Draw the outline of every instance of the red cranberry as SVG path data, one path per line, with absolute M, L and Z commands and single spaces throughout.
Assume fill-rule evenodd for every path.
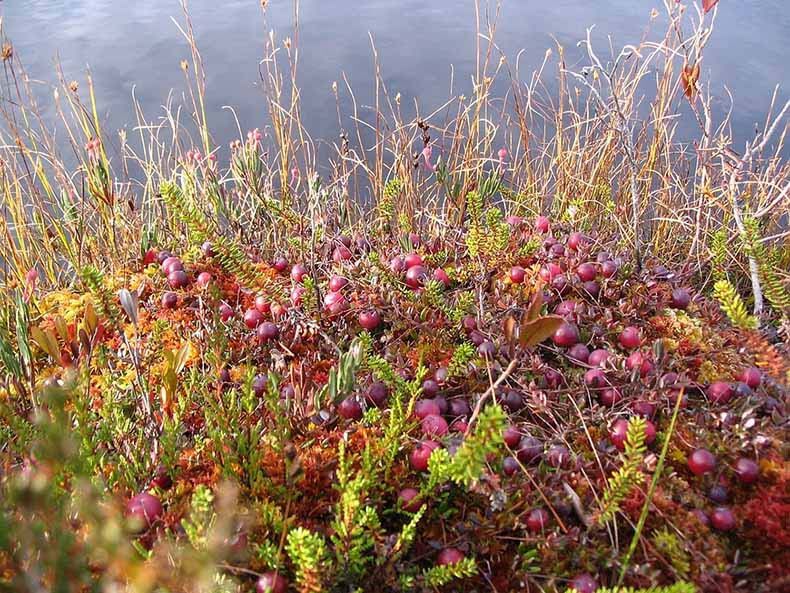
M 264 322 L 258 326 L 257 330 L 257 334 L 259 341 L 263 342 L 267 342 L 277 338 L 279 334 L 279 329 L 277 325 L 271 322 Z
M 367 330 L 372 330 L 378 327 L 381 323 L 381 317 L 377 310 L 368 310 L 360 312 L 359 316 L 359 320 L 360 326 Z
M 517 447 L 521 439 L 521 434 L 518 429 L 512 426 L 508 426 L 503 433 L 503 439 L 505 443 L 508 447 L 513 448 Z
M 710 472 L 714 470 L 716 466 L 716 458 L 709 450 L 699 448 L 692 452 L 688 459 L 688 467 L 695 475 L 700 476 Z
M 448 425 L 444 418 L 438 415 L 427 415 L 421 422 L 421 429 L 426 436 L 433 437 L 441 437 L 446 435 L 449 429 Z
M 157 252 L 153 249 L 148 249 L 145 253 L 143 257 L 143 266 L 147 266 L 157 261 Z
M 474 330 L 468 334 L 469 339 L 475 346 L 479 346 L 485 342 L 486 340 L 485 336 L 481 332 Z
M 407 269 L 405 279 L 407 286 L 413 289 L 420 289 L 427 277 L 427 271 L 422 265 L 416 265 Z
M 610 354 L 607 350 L 603 349 L 596 349 L 591 352 L 587 360 L 587 364 L 594 367 L 603 367 L 610 358 Z
M 544 234 L 549 232 L 550 222 L 548 218 L 544 216 L 538 216 L 535 221 L 535 228 L 538 232 Z
M 383 382 L 376 382 L 371 384 L 366 393 L 366 398 L 374 405 L 381 408 L 386 402 L 388 395 L 388 388 Z
M 686 289 L 682 288 L 678 288 L 673 291 L 671 297 L 671 307 L 675 309 L 684 310 L 688 307 L 691 301 L 691 295 Z
M 748 484 L 753 484 L 759 479 L 759 467 L 756 461 L 743 457 L 737 460 L 734 467 L 737 478 L 741 483 Z
M 416 266 L 421 266 L 424 264 L 423 260 L 419 254 L 415 253 L 411 253 L 405 256 L 404 261 L 406 269 Z
M 162 297 L 161 303 L 163 308 L 168 309 L 173 309 L 177 307 L 178 301 L 178 297 L 176 293 L 172 292 L 165 292 Z
M 288 267 L 289 263 L 287 259 L 283 257 L 278 257 L 273 264 L 274 269 L 279 273 L 284 272 Z
M 464 559 L 464 554 L 458 549 L 451 547 L 442 549 L 437 558 L 436 565 L 443 566 L 455 564 Z
M 606 375 L 601 369 L 593 368 L 585 372 L 584 379 L 584 384 L 593 389 L 600 389 L 606 387 L 608 383 Z
M 510 271 L 510 279 L 512 283 L 519 284 L 524 281 L 526 273 L 524 268 L 520 266 L 513 266 Z
M 596 267 L 590 263 L 582 263 L 577 267 L 576 274 L 579 279 L 584 282 L 591 281 L 595 280 L 597 273 Z
M 162 262 L 161 267 L 162 272 L 165 276 L 169 276 L 171 272 L 176 271 L 183 271 L 183 265 L 180 259 L 176 257 L 169 256 Z
M 362 418 L 363 412 L 359 403 L 354 396 L 349 396 L 340 402 L 338 406 L 338 414 L 342 417 L 349 420 L 358 420 Z
M 173 270 L 168 274 L 167 278 L 169 285 L 173 288 L 183 288 L 187 286 L 189 281 L 186 273 L 182 270 Z
M 433 279 L 437 281 L 442 283 L 445 287 L 449 287 L 451 284 L 451 280 L 448 274 L 441 268 L 436 268 L 433 273 Z
M 621 418 L 614 422 L 610 430 L 610 439 L 613 444 L 618 450 L 623 451 L 625 448 L 625 442 L 627 437 L 628 421 Z M 656 434 L 656 429 L 654 424 L 650 421 L 646 421 L 645 432 L 645 443 L 649 445 L 655 440 Z
M 562 375 L 556 370 L 550 367 L 545 367 L 543 371 L 543 377 L 546 383 L 547 387 L 554 389 L 558 388 L 562 382 Z
M 256 582 L 256 593 L 287 593 L 288 585 L 288 581 L 281 575 L 275 572 L 268 572 L 262 574 Z
M 570 583 L 572 588 L 576 590 L 577 593 L 594 593 L 598 588 L 597 581 L 588 573 L 584 573 L 575 577 Z
M 441 411 L 438 404 L 433 399 L 424 399 L 416 401 L 414 408 L 414 414 L 418 419 L 422 420 L 430 415 L 441 415 Z
M 339 292 L 342 288 L 348 284 L 348 279 L 342 276 L 337 275 L 333 275 L 330 279 L 328 284 L 330 291 Z
M 390 260 L 390 264 L 389 266 L 391 271 L 395 274 L 400 274 L 406 270 L 406 266 L 404 258 L 401 256 L 395 256 Z
M 433 451 L 441 446 L 438 442 L 427 440 L 428 441 L 423 441 L 417 445 L 410 455 L 410 463 L 412 468 L 417 471 L 427 471 L 428 467 L 428 461 Z
M 710 515 L 710 524 L 716 529 L 722 531 L 728 531 L 733 530 L 736 526 L 736 519 L 732 511 L 727 507 L 716 507 Z
M 163 490 L 168 490 L 173 486 L 173 481 L 164 465 L 160 465 L 157 469 L 154 477 L 151 482 L 152 485 Z
M 649 357 L 640 351 L 635 351 L 626 358 L 626 368 L 630 371 L 638 370 L 641 377 L 646 377 L 653 369 L 653 364 Z
M 302 303 L 302 298 L 305 292 L 305 287 L 301 285 L 297 285 L 292 288 L 290 295 L 291 301 L 295 307 L 299 307 Z M 325 309 L 330 309 L 334 306 L 331 298 L 329 305 L 325 305 Z M 331 294 L 340 294 L 338 293 L 328 293 Z M 326 297 L 325 302 L 326 304 Z
M 201 251 L 205 257 L 209 258 L 214 257 L 215 251 L 210 241 L 205 241 L 201 246 Z
M 560 274 L 551 279 L 551 287 L 556 291 L 561 294 L 562 294 L 567 290 L 568 284 L 567 278 L 564 274 Z
M 580 338 L 579 331 L 575 324 L 564 322 L 555 332 L 552 337 L 553 342 L 558 346 L 563 347 L 570 347 L 579 342 Z
M 579 305 L 576 301 L 572 300 L 566 300 L 560 302 L 555 308 L 554 313 L 559 316 L 566 317 L 573 315 L 579 307 Z
M 526 523 L 529 530 L 534 533 L 538 533 L 543 531 L 548 526 L 550 519 L 548 512 L 540 507 L 531 511 L 527 517 Z
M 163 508 L 159 499 L 147 492 L 143 492 L 131 498 L 127 504 L 127 514 L 145 527 L 149 527 L 158 520 L 160 519 L 163 513 Z
M 641 338 L 639 329 L 630 325 L 622 331 L 619 336 L 619 341 L 622 347 L 629 350 L 637 348 L 641 343 Z
M 550 263 L 543 267 L 539 270 L 539 274 L 542 280 L 546 282 L 550 282 L 557 276 L 562 274 L 562 268 L 554 263 Z
M 291 276 L 292 280 L 296 282 L 301 283 L 306 275 L 307 275 L 307 271 L 305 267 L 301 264 L 295 264 L 291 270 Z
M 477 329 L 477 323 L 475 318 L 471 316 L 465 316 L 462 320 L 462 327 L 464 331 L 468 333 L 476 329 Z
M 332 258 L 335 263 L 340 263 L 348 260 L 352 258 L 352 253 L 348 247 L 344 245 L 339 245 L 334 248 L 332 255 Z
M 608 388 L 599 393 L 599 400 L 602 405 L 608 406 L 612 406 L 622 399 L 621 394 L 618 389 L 614 388 Z
M 223 323 L 227 323 L 234 316 L 234 312 L 232 308 L 228 304 L 223 302 L 219 306 L 218 310 L 220 318 Z
M 199 287 L 203 288 L 207 288 L 211 282 L 213 276 L 208 272 L 203 271 L 197 277 L 196 281 Z
M 715 403 L 727 403 L 732 398 L 733 394 L 732 387 L 728 382 L 718 381 L 711 384 L 706 391 L 709 400 Z
M 255 308 L 261 313 L 265 314 L 269 313 L 271 308 L 271 304 L 265 295 L 260 294 L 256 296 L 254 303 Z
M 569 235 L 567 242 L 567 245 L 570 250 L 576 251 L 586 243 L 587 241 L 584 235 L 580 232 L 574 232 Z
M 419 510 L 421 506 L 418 496 L 419 496 L 419 492 L 413 488 L 404 488 L 399 493 L 398 497 L 401 507 L 406 511 L 411 512 L 415 512 Z
M 246 310 L 243 317 L 244 322 L 246 326 L 250 329 L 254 329 L 258 327 L 264 320 L 263 315 L 256 309 L 252 308 Z
M 467 422 L 461 418 L 454 420 L 450 428 L 453 432 L 461 434 L 465 434 L 468 430 L 469 427 Z
M 762 375 L 761 371 L 755 367 L 747 367 L 738 375 L 737 380 L 747 384 L 751 389 L 755 389 L 759 387 L 761 383 Z

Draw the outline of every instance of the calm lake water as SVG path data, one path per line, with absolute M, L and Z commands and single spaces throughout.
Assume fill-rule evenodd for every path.
M 474 2 L 470 0 L 302 0 L 300 8 L 301 80 L 304 118 L 313 137 L 333 141 L 339 131 L 331 85 L 346 74 L 363 104 L 372 96 L 372 60 L 369 34 L 374 38 L 390 93 L 400 92 L 406 105 L 416 96 L 425 112 L 441 104 L 448 95 L 451 70 L 453 65 L 457 92 L 469 92 L 469 80 L 474 68 Z M 0 0 L 4 31 L 36 80 L 43 106 L 51 112 L 51 85 L 55 79 L 55 61 L 60 60 L 67 79 L 83 80 L 87 66 L 92 70 L 103 117 L 111 130 L 133 125 L 132 88 L 149 117 L 156 117 L 171 88 L 181 94 L 185 86 L 179 64 L 189 51 L 171 16 L 183 21 L 178 0 Z M 292 34 L 292 0 L 270 0 L 265 22 L 258 0 L 190 0 L 189 7 L 207 71 L 209 117 L 217 140 L 224 143 L 237 136 L 235 120 L 223 106 L 233 105 L 244 129 L 266 126 L 266 112 L 257 76 L 265 36 L 272 27 L 281 39 Z M 734 133 L 740 145 L 752 134 L 756 123 L 763 121 L 774 86 L 788 82 L 787 41 L 790 37 L 790 12 L 780 0 L 721 0 L 716 30 L 705 55 L 703 74 L 711 77 L 720 110 L 729 106 L 725 85 L 735 98 Z M 647 27 L 652 7 L 663 9 L 659 0 L 503 0 L 497 40 L 511 61 L 522 48 L 522 78 L 527 80 L 555 38 L 567 48 L 570 65 L 583 66 L 576 42 L 584 36 L 586 27 L 595 23 L 600 53 L 606 54 L 606 34 L 612 34 L 614 47 L 637 42 Z M 786 100 L 789 92 L 783 88 L 780 98 Z

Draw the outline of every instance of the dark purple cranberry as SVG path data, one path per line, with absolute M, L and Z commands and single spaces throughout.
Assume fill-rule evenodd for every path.
M 289 384 L 285 384 L 287 385 L 282 386 L 280 391 L 280 395 L 282 399 L 288 400 L 292 400 L 295 396 L 295 390 L 293 386 Z
M 565 247 L 560 243 L 556 243 L 551 246 L 550 251 L 550 255 L 557 258 L 565 256 Z
M 571 461 L 571 455 L 569 450 L 564 445 L 554 445 L 549 450 L 547 454 L 547 463 L 552 467 L 557 468 L 568 467 Z
M 601 262 L 601 274 L 606 278 L 612 278 L 616 275 L 618 271 L 618 267 L 617 263 L 611 260 Z
M 578 363 L 587 364 L 589 359 L 590 353 L 589 348 L 585 344 L 581 343 L 577 343 L 570 347 L 567 352 L 568 357 L 573 361 Z
M 447 367 L 438 367 L 434 374 L 434 379 L 439 385 L 445 384 L 449 377 L 449 372 Z
M 475 346 L 480 347 L 486 340 L 485 336 L 481 332 L 474 330 L 469 333 L 469 339 Z
M 598 282 L 594 281 L 587 281 L 589 282 L 584 282 L 582 286 L 585 291 L 594 299 L 598 297 L 600 292 L 600 286 Z
M 551 287 L 556 291 L 561 294 L 567 290 L 568 284 L 567 277 L 563 274 L 557 274 L 551 281 Z
M 439 408 L 441 415 L 447 415 L 449 408 L 449 404 L 445 397 L 441 396 L 434 396 L 433 400 Z
M 632 410 L 635 415 L 650 419 L 654 417 L 656 412 L 656 405 L 652 402 L 643 400 L 639 400 L 632 405 Z
M 176 293 L 168 291 L 163 294 L 161 302 L 163 308 L 168 309 L 173 309 L 177 307 L 178 301 L 178 297 Z
M 514 390 L 508 390 L 501 399 L 501 403 L 509 412 L 514 413 L 522 409 L 524 405 L 522 394 L 518 391 Z
M 458 417 L 469 416 L 471 413 L 471 409 L 469 404 L 466 399 L 457 398 L 449 401 L 450 411 L 450 415 L 454 417 Z
M 419 499 L 419 491 L 413 488 L 404 488 L 399 493 L 398 497 L 399 503 L 404 510 L 410 512 L 415 512 L 419 510 L 421 506 Z
M 492 359 L 496 353 L 496 347 L 494 343 L 490 341 L 486 340 L 478 346 L 478 353 L 482 358 Z
M 686 289 L 682 288 L 677 288 L 672 292 L 671 299 L 671 307 L 675 309 L 684 310 L 688 307 L 691 302 L 691 295 Z
M 538 508 L 531 511 L 528 515 L 526 521 L 527 527 L 531 532 L 536 533 L 542 532 L 548 525 L 550 520 L 550 517 L 547 511 L 541 508 Z
M 753 390 L 747 384 L 743 382 L 738 382 L 734 384 L 733 392 L 736 397 L 749 397 L 754 394 Z
M 612 406 L 622 399 L 622 396 L 619 390 L 615 388 L 607 388 L 600 392 L 598 397 L 601 404 L 607 406 Z
M 562 382 L 562 375 L 558 371 L 554 369 L 549 367 L 545 367 L 543 371 L 543 377 L 545 381 L 548 388 L 555 389 L 559 387 Z
M 260 342 L 267 342 L 277 338 L 279 334 L 279 330 L 277 325 L 271 322 L 263 322 L 258 326 L 257 331 L 257 335 Z
M 700 476 L 714 470 L 716 466 L 716 457 L 709 451 L 705 449 L 695 449 L 688 458 L 688 467 L 695 475 Z
M 477 323 L 475 318 L 471 316 L 465 316 L 462 320 L 462 327 L 465 332 L 469 333 L 477 329 Z
M 366 395 L 367 400 L 377 407 L 382 407 L 386 402 L 388 395 L 388 387 L 382 382 L 373 382 L 368 389 Z
M 506 456 L 503 460 L 503 473 L 507 476 L 512 476 L 518 472 L 520 468 L 518 461 L 512 456 Z
M 570 584 L 572 588 L 576 590 L 577 593 L 594 593 L 598 588 L 597 581 L 588 573 L 584 573 L 575 577 Z
M 543 443 L 537 438 L 529 436 L 524 436 L 519 443 L 516 453 L 517 458 L 523 463 L 531 463 L 539 460 L 543 453 Z
M 716 529 L 722 531 L 732 531 L 736 526 L 736 519 L 730 508 L 721 506 L 714 509 L 710 516 L 710 524 Z
M 757 463 L 751 459 L 743 457 L 737 460 L 734 466 L 736 475 L 739 481 L 744 484 L 753 484 L 759 479 L 759 467 Z
M 729 497 L 729 493 L 727 489 L 724 485 L 716 484 L 711 487 L 708 494 L 708 498 L 715 503 L 719 504 L 723 504 L 727 503 Z
M 167 259 L 173 257 L 173 253 L 168 250 L 162 250 L 157 254 L 156 259 L 157 263 L 161 266 Z
M 430 379 L 425 379 L 422 384 L 422 390 L 423 394 L 429 397 L 433 397 L 438 394 L 439 390 L 439 385 L 436 380 Z
M 354 396 L 349 396 L 340 402 L 338 406 L 338 414 L 342 417 L 348 420 L 358 420 L 362 418 L 363 414 L 362 407 Z
M 252 391 L 256 397 L 262 397 L 266 392 L 267 387 L 268 383 L 268 377 L 264 374 L 258 374 L 253 378 L 252 385 Z
M 505 429 L 503 433 L 503 439 L 506 445 L 512 449 L 517 447 L 521 439 L 521 433 L 516 427 L 510 426 Z

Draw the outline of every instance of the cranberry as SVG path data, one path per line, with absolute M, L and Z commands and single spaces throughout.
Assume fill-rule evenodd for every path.
M 576 251 L 587 242 L 585 236 L 580 232 L 574 232 L 569 235 L 567 242 L 567 245 L 570 250 Z
M 612 278 L 617 274 L 618 270 L 618 266 L 616 262 L 609 260 L 601 263 L 601 274 L 606 278 Z
M 403 256 L 395 256 L 390 260 L 390 264 L 389 266 L 391 271 L 395 274 L 399 274 L 406 270 L 406 265 Z
M 588 573 L 584 573 L 575 577 L 570 583 L 572 588 L 576 590 L 577 593 L 594 593 L 598 588 L 597 581 Z
M 442 283 L 445 287 L 449 287 L 451 284 L 451 280 L 448 274 L 441 268 L 438 268 L 434 270 L 432 277 L 435 280 Z
M 351 395 L 340 402 L 337 410 L 339 415 L 344 418 L 350 420 L 358 420 L 362 418 L 363 413 L 362 408 L 356 398 Z
M 612 406 L 622 399 L 621 394 L 618 389 L 614 388 L 609 388 L 602 391 L 599 395 L 599 400 L 602 405 L 608 406 Z
M 413 289 L 420 289 L 427 277 L 427 271 L 422 265 L 415 265 L 407 269 L 405 279 L 407 286 Z
M 513 456 L 506 456 L 503 460 L 503 473 L 507 476 L 513 476 L 521 468 L 518 462 Z
M 516 427 L 510 426 L 503 431 L 503 439 L 505 443 L 508 447 L 513 448 L 517 447 L 521 439 L 521 434 Z
M 550 263 L 543 267 L 539 270 L 539 274 L 542 280 L 546 282 L 550 282 L 556 277 L 562 274 L 562 268 L 554 263 Z
M 541 532 L 548 526 L 550 518 L 548 512 L 542 508 L 538 508 L 531 511 L 527 517 L 526 521 L 528 530 L 535 533 Z
M 433 397 L 437 395 L 439 391 L 439 384 L 433 379 L 425 379 L 422 384 L 422 390 L 423 394 L 429 397 Z
M 722 531 L 728 531 L 733 530 L 736 526 L 736 519 L 732 511 L 727 507 L 722 506 L 714 509 L 710 516 L 710 524 L 716 529 Z
M 173 288 L 183 288 L 187 286 L 189 281 L 186 273 L 182 270 L 173 270 L 168 274 L 167 278 L 169 285 Z
M 367 391 L 366 396 L 367 400 L 377 407 L 382 407 L 386 402 L 388 395 L 388 388 L 383 382 L 376 382 L 371 384 Z
M 415 266 L 422 266 L 424 262 L 420 255 L 416 253 L 411 253 L 405 256 L 404 261 L 406 269 L 411 268 Z
M 715 484 L 710 488 L 708 495 L 709 499 L 718 504 L 725 504 L 728 500 L 729 494 L 727 488 L 723 485 L 719 484 Z
M 709 400 L 715 403 L 726 403 L 733 397 L 733 391 L 732 387 L 729 383 L 722 381 L 718 381 L 711 384 L 706 391 Z
M 517 458 L 523 463 L 531 463 L 539 460 L 543 453 L 543 444 L 539 439 L 530 436 L 526 436 L 521 439 L 516 454 Z
M 565 254 L 565 247 L 560 243 L 554 243 L 550 249 L 550 255 L 554 257 L 563 257 Z
M 173 254 L 168 250 L 163 250 L 156 254 L 156 262 L 161 266 L 168 258 L 173 257 Z
M 427 415 L 421 422 L 421 429 L 426 436 L 433 437 L 441 437 L 446 435 L 449 429 L 448 425 L 444 418 L 438 415 Z
M 691 301 L 691 295 L 686 289 L 678 288 L 673 291 L 671 297 L 671 307 L 675 309 L 685 310 L 689 305 Z
M 535 229 L 540 233 L 545 234 L 549 232 L 550 222 L 548 218 L 544 216 L 538 216 L 535 221 Z
M 330 291 L 339 292 L 342 288 L 348 284 L 348 279 L 342 276 L 337 275 L 333 275 L 330 279 L 328 284 Z
M 496 353 L 496 347 L 494 343 L 490 341 L 486 340 L 481 343 L 478 347 L 478 353 L 481 357 L 491 359 Z
M 564 322 L 554 333 L 552 337 L 553 342 L 558 346 L 563 347 L 569 347 L 579 342 L 580 338 L 579 331 L 575 324 Z
M 435 381 L 441 384 L 445 384 L 449 376 L 449 371 L 447 367 L 439 367 L 434 374 Z
M 307 271 L 305 267 L 301 264 L 295 264 L 292 268 L 290 273 L 292 280 L 296 282 L 301 283 L 306 275 L 307 275 Z
M 229 321 L 234 316 L 234 312 L 232 308 L 228 304 L 224 302 L 220 304 L 219 309 L 218 309 L 221 321 L 225 323 Z
M 465 434 L 468 430 L 469 427 L 467 422 L 461 418 L 454 420 L 450 428 L 453 432 L 461 434 Z
M 465 399 L 454 399 L 449 402 L 450 414 L 454 417 L 470 416 L 471 412 L 471 409 L 467 400 Z
M 626 368 L 630 371 L 638 370 L 641 377 L 646 377 L 653 369 L 653 364 L 648 356 L 639 351 L 635 351 L 626 358 Z
M 554 314 L 564 317 L 569 317 L 575 313 L 579 306 L 577 302 L 572 300 L 566 300 L 561 302 L 555 307 Z
M 201 246 L 201 251 L 205 257 L 209 258 L 214 257 L 215 251 L 210 241 L 205 241 Z
M 547 387 L 554 389 L 558 388 L 562 381 L 562 375 L 556 370 L 547 366 L 543 371 L 543 377 L 546 383 Z
M 607 350 L 603 349 L 596 349 L 591 352 L 587 360 L 587 364 L 594 367 L 603 367 L 610 358 L 610 354 Z
M 590 263 L 582 263 L 577 267 L 576 274 L 579 279 L 584 282 L 591 281 L 595 279 L 597 275 L 597 271 L 594 265 Z
M 372 330 L 378 327 L 381 323 L 381 317 L 377 310 L 368 310 L 360 312 L 359 316 L 359 320 L 360 326 L 367 330 Z
M 269 313 L 271 309 L 271 304 L 265 295 L 256 295 L 254 302 L 255 309 L 257 309 L 260 313 L 265 314 Z
M 211 282 L 213 276 L 208 272 L 203 271 L 197 277 L 196 281 L 199 287 L 203 288 L 207 288 Z
M 524 281 L 526 273 L 524 268 L 520 266 L 513 266 L 510 271 L 510 279 L 512 283 L 519 284 Z
M 641 343 L 641 338 L 639 329 L 630 325 L 622 331 L 619 336 L 619 342 L 623 348 L 631 350 L 637 348 Z
M 259 374 L 254 377 L 251 385 L 253 393 L 258 397 L 262 397 L 265 393 L 267 388 L 268 382 L 268 377 L 263 374 Z
M 278 257 L 273 264 L 274 269 L 279 273 L 284 272 L 288 267 L 289 263 L 287 259 L 283 257 Z
M 737 460 L 734 467 L 736 475 L 739 481 L 744 484 L 753 484 L 759 479 L 759 467 L 756 462 L 748 458 L 742 457 Z
M 436 564 L 440 566 L 452 565 L 457 563 L 464 559 L 464 554 L 456 548 L 450 547 L 442 549 L 437 558 Z
M 161 301 L 162 307 L 166 309 L 173 309 L 177 307 L 178 301 L 178 297 L 176 293 L 167 291 L 163 295 Z
M 584 382 L 589 388 L 596 389 L 604 388 L 608 384 L 607 377 L 601 369 L 594 368 L 587 371 L 584 376 Z
M 465 316 L 462 320 L 462 327 L 465 332 L 468 333 L 477 329 L 477 323 L 475 318 L 471 316 Z
M 550 448 L 547 455 L 547 462 L 551 467 L 558 468 L 567 467 L 571 460 L 571 455 L 569 450 L 564 445 L 555 445 Z
M 588 281 L 583 283 L 582 288 L 593 298 L 597 298 L 600 292 L 600 285 L 595 281 Z
M 577 343 L 570 347 L 567 352 L 568 357 L 575 362 L 586 364 L 588 363 L 590 352 L 587 346 L 581 343 Z
M 413 488 L 404 488 L 399 492 L 398 499 L 400 504 L 403 509 L 409 512 L 415 512 L 419 510 L 421 506 L 418 498 L 419 492 Z
M 143 266 L 147 266 L 157 261 L 157 256 L 158 256 L 157 252 L 153 249 L 148 249 L 145 253 L 143 257 Z
M 692 452 L 688 459 L 688 467 L 695 475 L 700 476 L 710 472 L 714 470 L 716 466 L 716 458 L 709 450 L 699 448 Z
M 438 395 L 433 398 L 433 400 L 439 408 L 441 414 L 446 415 L 449 409 L 449 405 L 447 401 L 444 397 Z
M 169 276 L 170 273 L 174 271 L 183 271 L 183 265 L 180 259 L 176 257 L 169 256 L 162 262 L 161 267 L 162 272 L 165 276 Z
M 262 314 L 256 309 L 252 308 L 246 310 L 243 317 L 244 322 L 246 326 L 250 329 L 255 329 L 262 323 L 264 319 Z
M 430 415 L 441 415 L 441 411 L 437 403 L 431 399 L 424 399 L 416 401 L 414 408 L 414 413 L 417 418 L 421 420 Z
M 441 446 L 438 442 L 427 440 L 428 441 L 423 441 L 417 445 L 410 455 L 410 463 L 412 468 L 417 471 L 427 471 L 428 467 L 428 461 L 433 451 Z
M 352 253 L 348 247 L 344 245 L 339 245 L 334 248 L 332 255 L 332 258 L 335 263 L 340 263 L 348 260 L 352 258 Z
M 146 491 L 131 498 L 127 505 L 127 514 L 145 527 L 149 527 L 159 519 L 163 513 L 163 508 L 159 499 Z
M 173 486 L 173 481 L 166 468 L 162 465 L 158 466 L 155 474 L 151 482 L 152 485 L 163 490 L 168 490 Z
M 759 387 L 761 383 L 762 375 L 761 371 L 755 367 L 747 367 L 736 377 L 738 381 L 746 383 L 750 388 L 755 389 Z
M 509 412 L 514 413 L 522 409 L 524 405 L 522 394 L 518 391 L 514 390 L 508 390 L 500 400 L 503 405 Z
M 279 334 L 279 329 L 277 325 L 271 322 L 263 322 L 257 329 L 257 334 L 259 341 L 263 342 L 267 342 L 277 338 Z
M 256 582 L 256 593 L 287 593 L 288 585 L 288 581 L 281 575 L 276 572 L 268 572 L 262 574 Z

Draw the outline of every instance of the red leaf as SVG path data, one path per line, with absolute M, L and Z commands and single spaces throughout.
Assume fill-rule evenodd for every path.
M 718 0 L 702 0 L 702 4 L 704 12 L 705 13 L 707 13 L 714 8 L 714 7 L 718 2 Z

